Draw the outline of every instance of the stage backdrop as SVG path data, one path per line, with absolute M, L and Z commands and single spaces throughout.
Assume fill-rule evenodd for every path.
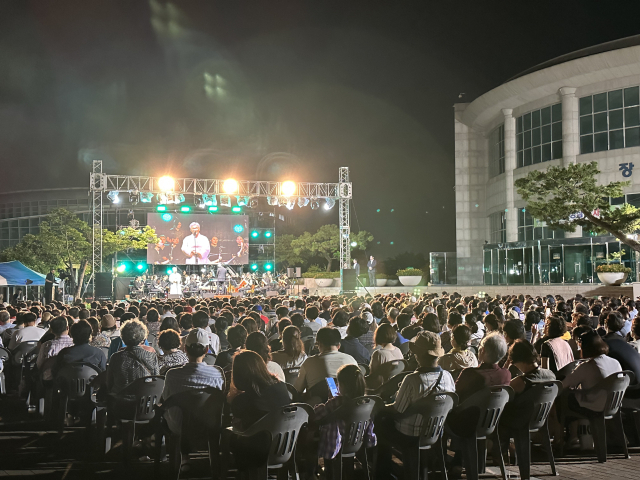
M 248 264 L 248 238 L 249 232 L 247 215 L 217 215 L 192 213 L 188 214 L 178 213 L 148 213 L 147 218 L 147 224 L 155 230 L 159 240 L 157 245 L 148 245 L 147 262 L 151 264 L 184 265 L 215 264 L 220 263 L 234 265 Z

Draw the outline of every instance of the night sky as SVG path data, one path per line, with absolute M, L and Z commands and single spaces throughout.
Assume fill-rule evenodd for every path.
M 90 161 L 102 158 L 108 173 L 275 180 L 337 181 L 338 166 L 350 166 L 354 190 L 353 230 L 368 229 L 376 238 L 369 252 L 383 258 L 403 252 L 455 251 L 453 105 L 462 91 L 467 102 L 531 66 L 581 48 L 639 33 L 640 2 L 484 1 L 257 1 L 71 0 L 5 0 L 0 3 L 0 168 L 3 191 L 87 185 Z M 311 230 L 324 223 L 337 222 L 337 206 L 331 212 L 296 210 L 297 225 Z

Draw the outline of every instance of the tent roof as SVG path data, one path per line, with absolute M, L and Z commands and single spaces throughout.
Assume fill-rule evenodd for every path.
M 40 286 L 44 285 L 46 276 L 28 268 L 18 261 L 0 263 L 0 286 L 7 286 L 26 285 L 27 280 L 31 280 L 33 283 L 29 285 L 36 286 Z

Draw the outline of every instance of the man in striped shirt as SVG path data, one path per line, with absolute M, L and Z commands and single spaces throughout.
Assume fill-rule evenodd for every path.
M 51 340 L 44 342 L 40 348 L 36 362 L 38 369 L 42 374 L 43 380 L 52 380 L 52 373 L 51 369 L 55 363 L 55 358 L 62 349 L 73 346 L 73 341 L 68 334 L 69 330 L 68 323 L 65 317 L 61 316 L 54 319 L 50 323 L 50 331 L 54 334 L 55 338 Z

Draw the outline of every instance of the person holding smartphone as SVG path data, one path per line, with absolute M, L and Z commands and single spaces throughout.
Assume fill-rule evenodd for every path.
M 337 372 L 337 379 L 330 377 L 326 378 L 327 385 L 332 397 L 325 403 L 314 406 L 315 421 L 319 422 L 340 407 L 346 402 L 365 395 L 365 379 L 357 365 L 342 365 Z M 318 455 L 326 460 L 334 459 L 340 451 L 342 443 L 343 426 L 340 421 L 335 421 L 320 427 L 320 437 Z M 365 432 L 365 448 L 376 446 L 376 437 L 373 431 L 374 425 L 372 420 L 368 425 Z

